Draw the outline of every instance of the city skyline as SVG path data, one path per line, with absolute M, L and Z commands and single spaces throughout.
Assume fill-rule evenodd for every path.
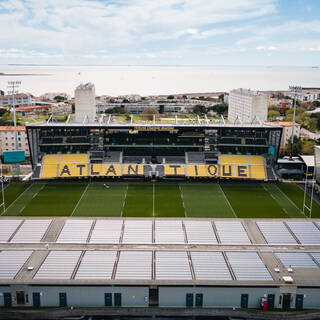
M 66 2 L 59 0 L 40 1 L 36 0 L 0 0 L 0 29 L 7 31 L 0 34 L 0 64 L 16 63 L 47 64 L 132 65 L 299 65 L 318 66 L 320 55 L 320 20 L 318 15 L 320 4 L 317 0 L 301 1 L 275 0 L 217 1 L 199 0 L 195 1 L 169 0 L 158 2 L 142 0 L 128 1 L 103 1 L 73 0 Z

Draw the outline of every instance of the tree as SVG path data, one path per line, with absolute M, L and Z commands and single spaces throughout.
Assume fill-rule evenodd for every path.
M 287 145 L 286 148 L 286 153 L 292 157 L 293 156 L 297 155 L 302 154 L 303 143 L 302 139 L 297 137 L 298 136 L 294 136 L 294 138 L 293 149 L 292 146 L 291 139 L 289 140 Z
M 205 106 L 201 105 L 195 105 L 193 108 L 193 113 L 200 115 L 200 114 L 204 114 L 206 113 L 206 109 Z
M 56 102 L 62 102 L 66 100 L 66 98 L 62 96 L 58 95 L 59 96 L 55 96 L 54 99 Z
M 280 116 L 280 112 L 275 110 L 269 110 L 268 113 L 268 119 L 271 120 L 275 120 L 276 118 Z
M 302 150 L 302 154 L 313 155 L 314 153 L 314 146 L 316 143 L 316 142 L 311 140 L 307 140 L 303 145 Z
M 146 107 L 146 109 L 145 107 L 142 113 L 142 115 L 149 120 L 153 120 L 153 115 L 158 115 L 158 111 L 154 108 L 150 107 Z
M 157 115 L 158 113 L 158 112 L 155 108 L 151 107 L 148 107 L 144 108 L 144 109 L 142 113 L 144 115 L 155 115 L 153 114 Z
M 176 98 L 172 95 L 170 95 L 166 98 L 169 100 L 175 99 Z

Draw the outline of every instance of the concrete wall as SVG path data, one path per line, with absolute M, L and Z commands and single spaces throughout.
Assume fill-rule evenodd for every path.
M 194 293 L 194 299 L 196 293 L 203 293 L 203 307 L 240 307 L 241 301 L 241 294 L 248 294 L 249 296 L 248 307 L 255 308 L 260 306 L 261 298 L 266 294 L 275 294 L 275 307 L 277 307 L 279 299 L 279 288 L 257 288 L 243 287 L 239 288 L 229 287 L 173 287 L 159 287 L 159 306 L 166 307 L 186 307 L 186 293 Z
M 108 287 L 62 286 L 30 286 L 29 289 L 30 305 L 33 306 L 32 295 L 33 292 L 39 292 L 40 294 L 41 306 L 59 306 L 59 293 L 65 292 L 67 295 L 67 306 L 92 307 L 101 307 L 105 306 L 104 293 L 122 293 L 122 307 L 147 307 L 149 303 L 149 287 Z M 114 305 L 114 297 L 112 297 L 113 303 Z
M 318 288 L 311 289 L 309 288 L 297 288 L 296 294 L 304 294 L 305 296 L 303 302 L 303 307 L 306 308 L 320 308 L 320 289 Z M 293 304 L 293 307 L 295 307 L 295 300 Z
M 4 305 L 4 300 L 3 293 L 8 292 L 9 292 L 10 294 L 11 290 L 9 286 L 0 286 L 0 307 L 3 307 Z

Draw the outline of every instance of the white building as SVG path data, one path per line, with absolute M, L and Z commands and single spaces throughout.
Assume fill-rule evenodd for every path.
M 68 101 L 72 100 L 71 99 L 71 96 L 66 93 L 62 92 L 49 92 L 47 93 L 46 93 L 40 96 L 40 99 L 43 100 L 50 100 L 50 101 L 54 100 L 55 97 L 59 96 L 63 97 Z
M 2 155 L 4 151 L 14 151 L 16 150 L 15 145 L 15 140 L 14 127 L 12 126 L 0 126 L 0 151 L 1 155 Z M 17 126 L 18 148 L 18 150 L 25 151 L 25 155 L 29 157 L 29 149 L 26 131 L 26 128 L 23 126 Z
M 285 146 L 291 138 L 292 136 L 292 122 L 282 121 L 278 121 L 276 122 L 266 122 L 266 124 L 278 126 L 281 126 L 283 129 L 280 144 L 280 146 Z M 299 139 L 301 132 L 301 125 L 297 123 L 295 123 L 294 135 L 298 137 Z
M 22 93 L 20 94 L 16 94 L 15 97 L 15 102 L 14 102 L 16 106 L 30 106 L 35 105 L 36 100 L 32 98 L 31 95 Z M 1 96 L 0 94 L 0 107 L 5 107 L 14 105 L 13 104 L 13 95 L 5 95 Z
M 95 91 L 95 86 L 91 83 L 88 83 L 84 84 L 80 84 L 75 90 L 75 121 L 81 123 L 85 121 L 88 122 L 94 122 L 96 115 Z
M 233 122 L 237 120 L 244 122 L 251 122 L 255 117 L 262 121 L 267 121 L 269 98 L 267 95 L 258 93 L 258 92 L 240 88 L 230 91 L 229 97 L 228 118 L 229 121 Z

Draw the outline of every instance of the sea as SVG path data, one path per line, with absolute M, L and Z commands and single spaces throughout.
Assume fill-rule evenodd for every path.
M 293 85 L 305 87 L 320 87 L 320 70 L 319 66 L 301 67 L 257 66 L 86 66 L 20 65 L 0 65 L 0 90 L 7 91 L 7 82 L 14 80 L 21 81 L 20 92 L 28 92 L 36 96 L 49 92 L 65 92 L 73 96 L 75 87 L 80 83 L 91 82 L 95 84 L 96 94 L 114 96 L 130 94 L 136 94 L 144 96 L 148 95 L 221 92 L 228 91 L 235 88 L 248 88 L 254 90 L 287 90 L 289 86 Z

